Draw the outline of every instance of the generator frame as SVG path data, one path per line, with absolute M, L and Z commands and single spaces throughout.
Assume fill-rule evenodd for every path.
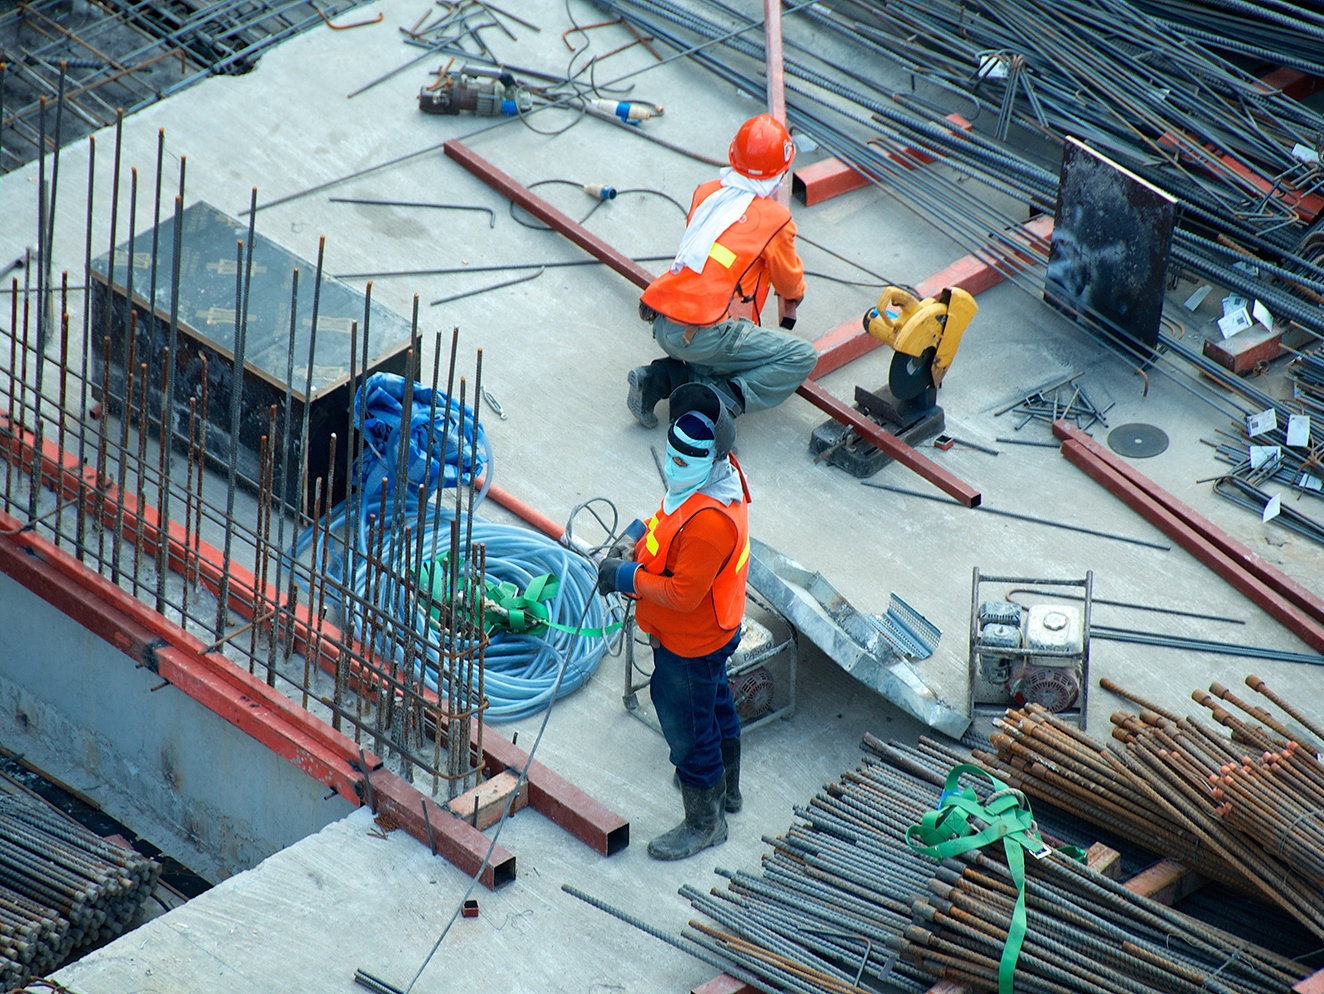
M 1093 571 L 1089 569 L 1083 579 L 1056 579 L 985 575 L 973 567 L 969 643 L 969 676 L 966 713 L 974 720 L 976 704 L 994 704 L 999 702 L 985 700 L 975 701 L 976 685 L 980 678 L 980 656 L 982 652 L 1001 656 L 1046 657 L 1060 658 L 1079 661 L 1080 691 L 1076 706 L 1060 713 L 1065 717 L 1075 716 L 1079 730 L 1085 731 L 1087 727 L 1089 685 L 1090 630 L 1093 584 Z M 978 618 L 979 607 L 982 602 L 980 588 L 985 582 L 1034 588 L 1071 587 L 1083 589 L 1082 647 L 1080 651 L 1057 651 L 1024 647 L 1018 649 L 984 645 L 981 639 L 981 629 Z M 1045 590 L 1045 596 L 1052 596 L 1052 590 Z
M 784 704 L 749 722 L 741 721 L 742 734 L 753 730 L 775 719 L 789 719 L 795 713 L 798 660 L 798 632 L 793 624 L 751 587 L 747 587 L 747 599 L 772 617 L 788 634 L 780 641 L 774 632 L 769 645 L 749 656 L 741 656 L 738 648 L 726 665 L 728 680 L 750 672 L 784 652 L 790 652 L 787 666 L 789 690 Z M 637 626 L 632 611 L 626 620 L 622 633 L 624 669 L 623 701 L 626 711 L 657 732 L 662 733 L 655 711 L 643 708 L 637 692 L 649 686 L 652 672 L 636 683 L 635 673 L 640 671 L 635 656 Z

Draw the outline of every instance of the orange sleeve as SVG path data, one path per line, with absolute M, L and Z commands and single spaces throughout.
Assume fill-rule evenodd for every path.
M 796 227 L 793 220 L 788 220 L 785 226 L 776 233 L 763 252 L 763 259 L 767 267 L 770 283 L 778 295 L 785 300 L 798 300 L 805 295 L 806 287 L 803 277 L 803 264 L 795 248 Z
M 637 597 L 678 612 L 689 613 L 697 610 L 706 597 L 710 597 L 714 579 L 735 550 L 737 534 L 734 524 L 723 514 L 715 510 L 705 509 L 695 514 L 672 540 L 668 552 L 667 571 L 672 575 L 658 575 L 639 570 L 633 575 Z

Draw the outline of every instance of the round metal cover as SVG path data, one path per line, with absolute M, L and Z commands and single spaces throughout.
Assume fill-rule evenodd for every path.
M 1134 458 L 1152 457 L 1165 451 L 1169 443 L 1168 435 L 1157 427 L 1143 423 L 1131 423 L 1115 427 L 1107 437 L 1107 443 L 1112 450 L 1122 455 Z

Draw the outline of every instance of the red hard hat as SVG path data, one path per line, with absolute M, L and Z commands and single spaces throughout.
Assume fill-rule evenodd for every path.
M 739 173 L 749 178 L 766 179 L 779 175 L 788 169 L 794 157 L 795 146 L 786 128 L 772 116 L 765 113 L 751 118 L 741 125 L 730 145 L 728 155 L 732 167 Z

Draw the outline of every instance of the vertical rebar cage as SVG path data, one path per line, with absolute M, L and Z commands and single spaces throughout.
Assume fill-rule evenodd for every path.
M 90 197 L 98 165 L 92 140 L 83 288 L 42 262 L 50 228 L 43 200 L 38 255 L 7 288 L 10 334 L 0 338 L 0 456 L 6 533 L 34 533 L 184 629 L 178 643 L 202 655 L 219 654 L 353 738 L 416 783 L 428 776 L 452 798 L 483 780 L 486 545 L 473 541 L 473 510 L 482 479 L 477 412 L 465 406 L 466 378 L 456 379 L 458 328 L 451 337 L 449 372 L 443 393 L 437 384 L 444 342 L 437 332 L 431 391 L 415 390 L 422 347 L 415 310 L 410 323 L 383 308 L 322 274 L 323 243 L 314 266 L 262 241 L 254 230 L 199 203 L 185 211 L 183 168 L 167 225 L 161 223 L 163 135 L 159 136 L 153 229 L 137 235 L 138 172 L 122 170 L 116 141 L 110 231 L 93 231 Z M 350 400 L 369 380 L 395 369 L 404 383 L 404 408 L 429 414 L 425 453 L 459 467 L 430 475 L 417 487 L 405 451 L 365 453 L 365 410 Z M 202 334 L 188 322 L 219 309 L 225 318 Z M 121 200 L 128 200 L 128 241 L 117 241 Z M 391 484 L 366 475 L 398 458 Z M 482 355 L 478 349 L 473 396 L 480 396 Z M 191 220 L 210 236 L 191 243 Z M 93 244 L 111 246 L 95 263 Z

